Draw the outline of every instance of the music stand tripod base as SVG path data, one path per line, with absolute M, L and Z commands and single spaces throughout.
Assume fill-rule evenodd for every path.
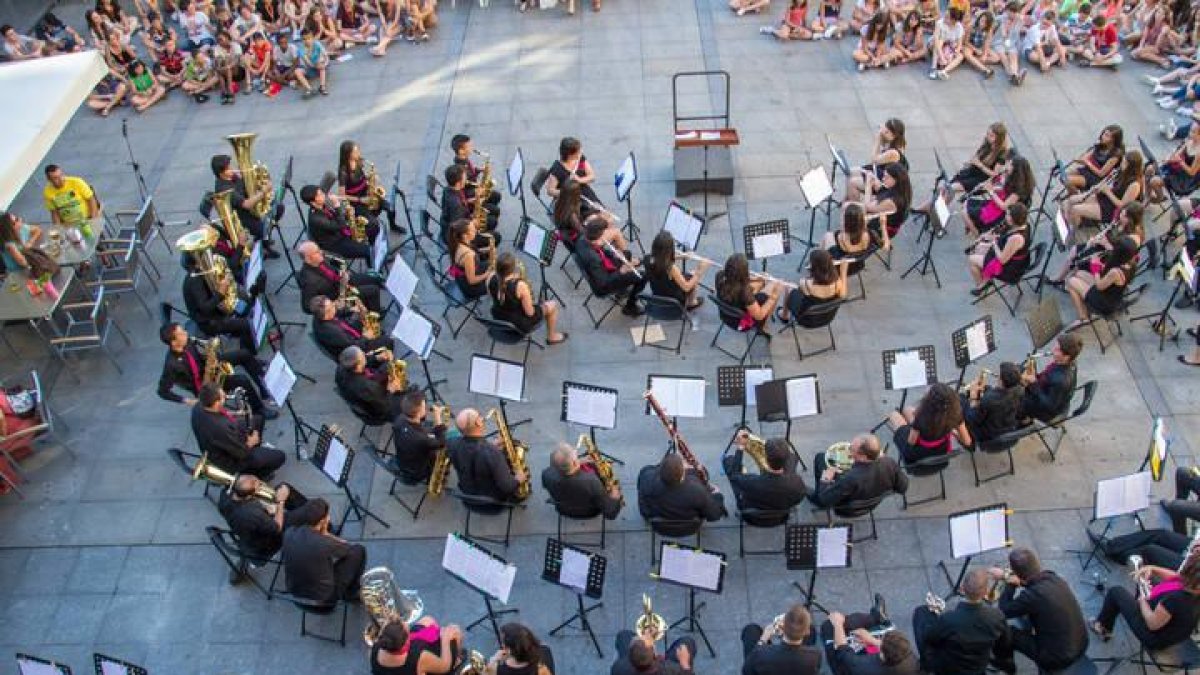
M 580 621 L 580 630 L 584 631 L 590 638 L 596 650 L 598 658 L 603 658 L 603 653 L 595 633 L 587 617 L 587 614 L 600 608 L 603 606 L 603 602 L 599 602 L 589 607 L 585 607 L 582 595 L 576 594 L 578 606 L 576 613 L 560 624 L 548 632 L 552 636 L 557 636 L 558 633 L 569 627 L 576 621 Z
M 486 622 L 490 622 L 492 628 L 498 644 L 501 644 L 501 639 L 497 617 L 520 612 L 517 608 L 510 608 L 495 610 L 492 605 L 490 596 L 482 595 L 485 601 L 486 613 L 482 616 L 466 626 L 465 630 L 469 631 Z
M 807 589 L 797 581 L 792 582 L 793 587 L 804 597 L 804 604 L 807 609 L 815 608 L 828 616 L 829 611 L 821 604 L 815 600 L 815 581 L 817 573 L 817 569 L 813 568 Z
M 688 614 L 669 625 L 667 631 L 668 633 L 682 625 L 681 632 L 695 633 L 700 635 L 712 658 L 716 658 L 716 654 L 698 618 L 698 612 L 705 608 L 706 602 L 696 603 L 696 593 L 694 588 L 688 588 Z

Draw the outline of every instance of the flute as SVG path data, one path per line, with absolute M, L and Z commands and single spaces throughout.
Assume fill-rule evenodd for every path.
M 605 208 L 603 205 L 593 201 L 581 193 L 580 196 L 581 200 L 595 211 L 605 214 L 612 218 L 619 226 L 622 222 L 621 217 Z
M 693 252 L 683 251 L 677 251 L 676 256 L 681 259 L 690 260 L 699 263 L 705 263 L 711 266 L 718 266 L 716 262 L 712 260 L 699 255 Z
M 638 279 L 642 279 L 643 275 L 641 271 L 630 263 L 628 258 L 618 249 L 609 242 L 605 242 L 605 248 L 624 266 L 628 266 L 637 277 Z
M 785 288 L 793 290 L 798 289 L 798 285 L 799 284 L 785 281 L 764 273 L 750 271 L 749 273 L 751 277 L 757 278 L 768 283 L 776 283 Z

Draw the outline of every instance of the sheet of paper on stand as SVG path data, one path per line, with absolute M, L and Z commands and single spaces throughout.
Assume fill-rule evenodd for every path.
M 1008 542 L 1006 513 L 1003 508 L 984 510 L 978 513 L 980 549 L 986 551 L 1005 547 Z
M 966 341 L 969 361 L 975 361 L 988 353 L 988 347 L 986 333 L 986 322 L 980 321 L 967 328 L 966 333 Z
M 800 185 L 806 201 L 810 207 L 821 203 L 833 195 L 833 189 L 829 179 L 826 174 L 823 166 L 819 166 L 810 170 L 801 178 Z
M 830 527 L 817 529 L 817 568 L 845 567 L 848 542 L 848 529 L 844 527 Z
M 279 352 L 272 359 L 264 376 L 264 381 L 271 397 L 278 405 L 283 405 L 287 399 L 297 379 L 295 374 L 283 353 Z
M 433 329 L 431 322 L 419 313 L 409 308 L 403 309 L 392 330 L 392 337 L 398 340 L 418 355 L 421 360 L 427 360 L 432 352 L 434 342 Z
M 256 242 L 246 263 L 244 278 L 246 287 L 253 286 L 263 272 L 263 267 L 262 246 L 261 242 Z
M 745 382 L 745 405 L 749 407 L 757 407 L 756 394 L 756 387 L 761 384 L 774 379 L 773 369 L 769 368 L 748 368 L 744 370 Z
M 663 547 L 660 573 L 662 577 L 685 585 L 715 591 L 720 587 L 720 581 L 722 560 L 717 556 L 687 548 L 668 545 Z
M 255 344 L 261 346 L 266 335 L 267 323 L 267 318 L 261 298 L 255 300 L 251 311 L 253 335 Z
M 512 191 L 516 192 L 516 187 L 520 182 L 524 174 L 523 156 L 518 148 L 507 170 L 508 183 Z
M 516 567 L 505 563 L 489 555 L 485 552 L 453 534 L 448 534 L 442 562 L 443 568 L 477 589 L 498 600 L 502 603 L 507 604 L 516 573 Z
M 63 675 L 64 671 L 60 669 L 56 666 L 23 659 L 18 659 L 18 666 L 20 675 Z
M 625 200 L 636 179 L 636 172 L 633 154 L 629 154 L 624 160 L 615 175 L 615 188 L 618 199 L 621 201 Z
M 796 418 L 819 414 L 820 410 L 817 392 L 817 376 L 803 377 L 789 379 L 786 384 L 787 404 L 789 418 Z
M 475 355 L 472 360 L 469 383 L 469 390 L 474 393 L 491 396 L 495 396 L 509 400 L 518 401 L 522 398 L 524 386 L 524 368 L 519 364 L 514 364 Z
M 975 555 L 983 551 L 980 535 L 979 518 L 976 512 L 969 513 L 949 518 L 951 538 L 952 556 L 957 559 L 970 555 Z
M 101 664 L 101 675 L 129 675 L 129 670 L 123 665 L 109 661 L 103 661 Z
M 682 206 L 674 201 L 669 205 L 663 228 L 672 234 L 678 245 L 689 251 L 696 249 L 703 224 L 701 219 L 691 214 Z
M 404 308 L 408 306 L 417 285 L 418 278 L 401 256 L 395 256 L 389 274 L 385 282 L 385 286 L 397 304 Z
M 757 236 L 752 239 L 752 245 L 754 258 L 759 259 L 782 255 L 785 253 L 783 235 L 780 233 L 776 232 Z
M 925 364 L 916 350 L 895 353 L 895 361 L 891 367 L 893 389 L 905 389 L 927 385 Z
M 1194 264 L 1186 250 L 1180 254 L 1180 264 L 1182 268 L 1184 282 L 1188 288 L 1196 289 L 1196 270 Z
M 382 271 L 386 260 L 388 249 L 388 242 L 386 229 L 381 227 L 373 243 L 373 262 L 372 267 L 377 273 Z
M 1101 519 L 1134 513 L 1149 507 L 1151 491 L 1151 474 L 1146 471 L 1119 477 L 1097 481 L 1096 494 L 1095 517 Z
M 525 240 L 522 247 L 523 251 L 532 257 L 540 259 L 544 247 L 547 231 L 538 226 L 530 223 L 527 228 Z
M 335 482 L 340 482 L 343 470 L 348 457 L 348 451 L 346 447 L 339 438 L 335 436 L 330 439 L 329 447 L 322 466 L 322 470 L 329 478 Z
M 947 227 L 950 219 L 950 213 L 949 208 L 944 199 L 944 198 L 939 195 L 935 201 L 934 206 L 937 219 L 943 228 Z
M 617 395 L 613 392 L 572 387 L 567 390 L 567 420 L 579 424 L 609 429 L 616 427 L 616 417 Z
M 713 141 L 721 139 L 721 133 L 718 131 L 701 131 L 699 135 L 701 140 Z
M 564 548 L 562 552 L 562 564 L 560 572 L 559 581 L 563 585 L 582 591 L 586 590 L 588 572 L 590 564 L 590 557 L 574 549 Z
M 705 384 L 704 379 L 680 378 L 669 378 L 651 377 L 651 391 L 668 416 L 696 418 L 704 416 Z

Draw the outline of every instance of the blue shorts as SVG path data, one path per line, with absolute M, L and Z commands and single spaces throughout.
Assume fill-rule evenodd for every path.
M 317 68 L 308 66 L 304 66 L 303 68 L 306 79 L 314 79 L 319 78 L 320 72 Z

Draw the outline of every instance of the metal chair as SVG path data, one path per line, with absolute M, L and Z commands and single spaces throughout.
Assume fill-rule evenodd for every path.
M 133 295 L 143 307 L 149 318 L 154 319 L 152 310 L 138 290 L 138 285 L 143 277 L 139 246 L 136 237 L 131 239 L 117 240 L 101 240 L 96 251 L 100 264 L 94 267 L 95 280 L 86 282 L 86 287 L 93 288 L 103 286 L 111 296 L 118 297 L 129 294 Z M 151 275 L 145 275 L 145 279 L 150 282 L 156 296 L 160 291 Z
M 1068 415 L 1064 414 L 1047 422 L 1034 421 L 1032 433 L 1036 434 L 1051 456 L 1051 461 L 1055 461 L 1057 452 L 1063 440 L 1067 434 L 1066 423 L 1087 413 L 1098 388 L 1098 381 L 1089 381 L 1077 388 L 1074 393 L 1083 392 L 1083 399 L 1078 407 Z M 1043 435 L 1053 430 L 1060 432 L 1052 446 Z
M 202 459 L 202 455 L 181 450 L 183 449 L 173 447 L 165 451 L 175 464 L 180 468 L 181 472 L 192 481 L 196 465 Z M 215 485 L 205 479 L 204 484 L 204 497 L 217 506 L 217 501 L 210 493 L 210 489 Z
M 1040 267 L 1043 256 L 1047 253 L 1047 242 L 1040 242 L 1030 248 L 1027 266 L 1020 279 L 1013 283 L 1007 282 L 997 278 L 992 279 L 992 285 L 987 291 L 979 295 L 971 304 L 976 305 L 988 297 L 996 295 L 1001 299 L 1012 316 L 1016 317 L 1016 311 L 1023 297 L 1023 291 L 1022 284 L 1028 284 L 1032 293 L 1036 293 L 1033 283 L 1040 277 Z M 1015 287 L 1018 293 L 1016 300 L 1010 303 L 1003 291 Z
M 1034 430 L 1030 428 L 1012 430 L 985 441 L 977 441 L 969 450 L 976 488 L 985 483 L 1006 476 L 1015 475 L 1015 463 L 1012 451 L 1022 439 L 1033 434 Z M 981 479 L 978 468 L 976 457 L 978 453 L 989 454 L 1006 454 L 1008 461 L 1008 470 Z
M 1121 665 L 1127 664 L 1139 666 L 1143 675 L 1149 675 L 1148 666 L 1153 666 L 1157 672 L 1170 673 L 1182 671 L 1184 675 L 1190 675 L 1194 670 L 1200 673 L 1200 648 L 1191 637 L 1164 649 L 1149 650 L 1135 636 L 1134 640 L 1139 644 L 1137 650 L 1124 656 L 1116 657 L 1103 657 L 1092 659 L 1095 663 L 1112 663 L 1105 675 L 1118 671 Z
M 857 278 L 861 290 L 857 296 L 849 297 L 844 299 L 842 303 L 847 303 L 867 299 L 867 293 L 863 273 L 866 269 L 866 264 L 872 256 L 876 254 L 878 249 L 873 240 L 866 250 L 855 255 L 846 255 L 843 259 L 850 260 L 847 275 L 848 278 L 853 277 Z
M 759 337 L 763 337 L 769 341 L 772 337 L 763 331 L 756 323 L 752 328 L 743 330 L 740 325 L 744 310 L 733 306 L 720 300 L 715 294 L 709 294 L 709 300 L 717 307 L 720 320 L 720 325 L 710 345 L 730 357 L 738 360 L 739 364 L 744 364 L 753 346 Z M 720 346 L 718 340 L 722 331 L 727 327 L 748 337 L 746 349 L 740 356 Z
M 944 473 L 949 466 L 952 459 L 964 451 L 960 448 L 955 446 L 952 451 L 946 454 L 929 457 L 913 462 L 902 462 L 902 469 L 911 476 L 920 477 L 936 475 L 939 481 L 940 490 L 938 494 L 910 502 L 907 495 L 907 490 L 902 496 L 902 505 L 905 510 L 911 505 L 916 506 L 934 501 L 946 499 L 946 487 Z
M 548 169 L 544 167 L 539 167 L 533 174 L 530 184 L 530 189 L 533 195 L 543 207 L 547 215 L 552 215 L 553 211 L 551 204 L 546 202 L 543 196 L 543 188 L 550 175 Z
M 525 343 L 521 364 L 526 365 L 531 347 L 536 346 L 540 349 L 544 349 L 544 345 L 534 337 L 532 331 L 528 333 L 523 332 L 515 325 L 509 322 L 493 318 L 475 315 L 475 320 L 484 326 L 491 340 L 488 355 L 493 355 L 497 343 L 513 346 Z
M 26 476 L 19 463 L 4 447 L 15 440 L 53 437 L 74 457 L 74 451 L 65 439 L 54 437 L 57 417 L 50 407 L 37 370 L 31 370 L 27 378 L 9 378 L 0 382 L 0 386 L 9 387 L 18 385 L 30 392 L 35 400 L 36 414 L 40 422 L 34 426 L 6 435 L 0 435 L 0 452 L 21 482 L 27 481 Z M 11 480 L 0 472 L 0 479 L 11 487 L 21 500 L 25 495 L 16 482 Z M 59 422 L 63 427 L 68 426 L 63 422 Z
M 556 532 L 558 540 L 578 546 L 585 547 L 597 547 L 603 551 L 606 543 L 606 520 L 602 511 L 598 509 L 588 513 L 576 513 L 564 512 L 553 499 L 547 497 L 546 502 L 553 505 L 557 518 Z M 598 542 L 591 540 L 566 542 L 563 536 L 562 525 L 564 518 L 579 521 L 588 521 L 600 518 L 600 537 Z
M 747 555 L 774 555 L 784 553 L 784 549 L 747 550 L 744 541 L 745 526 L 763 529 L 772 529 L 780 527 L 786 528 L 791 516 L 791 510 L 772 510 L 748 508 L 743 508 L 738 511 L 739 545 L 739 555 L 743 558 Z
M 113 213 L 118 225 L 117 239 L 136 239 L 141 253 L 146 256 L 147 263 L 152 267 L 156 278 L 162 277 L 147 250 L 152 241 L 159 240 L 167 250 L 169 255 L 173 256 L 174 252 L 166 235 L 165 228 L 180 226 L 191 227 L 190 219 L 168 222 L 164 222 L 158 212 L 152 195 L 147 197 L 139 210 L 118 210 Z M 131 217 L 132 221 L 127 223 L 122 219 Z
M 677 538 L 695 536 L 695 547 L 700 547 L 701 532 L 704 522 L 702 518 L 685 519 L 649 518 L 648 521 L 651 534 L 650 546 L 651 550 L 651 564 L 657 563 L 657 537 L 665 537 Z
M 282 566 L 282 562 L 277 555 L 267 558 L 246 553 L 232 531 L 208 525 L 205 529 L 211 543 L 232 571 L 240 573 L 265 595 L 268 600 L 273 599 L 274 591 Z M 264 587 L 261 581 L 251 572 L 256 569 L 267 568 L 273 565 L 275 569 L 269 585 Z
M 426 257 L 424 263 L 431 282 L 442 294 L 445 304 L 441 316 L 447 323 L 453 337 L 457 338 L 458 334 L 471 318 L 479 316 L 479 305 L 483 297 L 471 299 L 467 299 L 462 293 L 456 282 L 444 273 L 436 269 L 433 263 Z M 456 324 L 448 317 L 451 309 L 462 309 L 467 314 Z
M 836 351 L 836 341 L 832 328 L 832 324 L 843 302 L 839 300 L 834 300 L 811 305 L 800 315 L 792 316 L 782 330 L 790 330 L 794 339 L 799 359 L 803 360 L 805 355 L 800 344 L 798 334 L 799 329 L 815 330 L 826 327 L 830 340 L 829 346 L 809 353 L 809 357 L 830 351 Z
M 338 363 L 338 355 L 334 354 L 321 343 L 317 338 L 314 332 L 310 329 L 307 333 L 311 341 L 316 347 L 319 353 L 323 354 L 327 358 L 335 363 Z
M 339 392 L 356 418 L 360 421 L 360 431 L 356 438 L 364 438 L 368 428 L 379 429 L 379 434 L 375 441 L 368 440 L 376 447 L 387 447 L 391 445 L 394 432 L 391 428 L 391 420 L 386 418 L 379 418 L 373 416 L 359 404 L 346 400 L 344 394 L 339 389 Z M 388 431 L 387 441 L 383 442 L 384 430 Z
M 680 327 L 679 336 L 673 350 L 678 355 L 680 354 L 682 342 L 686 329 L 693 324 L 690 316 L 683 304 L 675 298 L 651 294 L 643 294 L 641 298 L 645 304 L 645 312 L 643 326 L 642 340 L 639 346 L 649 346 L 653 348 L 669 351 L 673 349 L 667 344 L 647 343 L 645 339 L 646 331 L 652 318 L 659 321 L 680 321 Z
M 585 273 L 581 275 L 587 282 L 589 292 L 583 303 L 583 307 L 587 313 L 594 328 L 598 330 L 603 321 L 616 309 L 621 305 L 625 298 L 626 291 L 603 291 L 596 286 L 595 281 Z M 598 318 L 590 306 L 591 301 L 598 298 L 606 300 L 610 303 L 608 308 Z
M 105 286 L 97 286 L 93 301 L 62 304 L 51 320 L 62 319 L 66 324 L 57 330 L 57 336 L 49 339 L 51 350 L 66 367 L 67 363 L 65 355 L 72 352 L 100 349 L 119 373 L 124 374 L 107 345 L 110 329 L 115 328 L 127 345 L 131 345 L 129 338 L 116 321 L 109 314 L 105 296 Z M 77 382 L 81 382 L 80 378 L 72 371 Z
M 1102 313 L 1089 306 L 1090 317 L 1081 324 L 1074 327 L 1071 331 L 1077 330 L 1085 326 L 1090 326 L 1098 342 L 1102 355 L 1108 347 L 1115 343 L 1117 338 L 1123 336 L 1120 318 L 1123 314 L 1128 314 L 1131 307 L 1139 300 L 1149 287 L 1149 283 L 1145 282 L 1134 288 L 1128 288 L 1133 285 L 1131 280 L 1118 305 L 1112 312 Z M 1096 325 L 1100 319 L 1107 323 L 1112 341 L 1106 344 L 1100 334 Z
M 348 609 L 348 603 L 342 599 L 327 603 L 318 602 L 290 594 L 279 593 L 277 594 L 283 596 L 301 611 L 302 620 L 300 633 L 302 637 L 306 636 L 330 642 L 335 642 L 345 648 L 345 637 Z M 340 624 L 340 632 L 337 638 L 307 631 L 307 615 L 329 616 L 335 613 L 339 606 L 342 608 Z
M 866 517 L 871 525 L 871 533 L 866 536 L 853 538 L 852 543 L 857 543 L 868 540 L 879 540 L 873 511 L 893 492 L 889 490 L 883 494 L 868 499 L 852 500 L 840 505 L 832 506 L 826 510 L 827 523 L 832 526 L 837 519 L 854 521 Z
M 384 448 L 374 447 L 368 453 L 377 466 L 388 472 L 393 477 L 388 492 L 415 520 L 419 517 L 419 513 L 429 495 L 428 490 L 429 478 L 417 476 L 409 473 L 402 468 L 391 463 L 390 459 L 395 456 Z M 411 504 L 396 492 L 396 488 L 399 483 L 409 487 L 415 487 L 419 489 L 420 497 L 415 506 Z
M 446 490 L 462 503 L 466 510 L 464 529 L 465 536 L 471 539 L 508 546 L 510 539 L 512 519 L 514 510 L 523 505 L 513 502 L 505 502 L 481 495 L 474 495 L 458 490 L 451 490 Z M 503 539 L 472 534 L 470 530 L 471 517 L 473 513 L 489 516 L 506 513 L 506 527 Z
M 433 174 L 427 174 L 425 182 L 426 195 L 429 202 L 440 208 L 442 206 L 439 194 L 445 187 Z

